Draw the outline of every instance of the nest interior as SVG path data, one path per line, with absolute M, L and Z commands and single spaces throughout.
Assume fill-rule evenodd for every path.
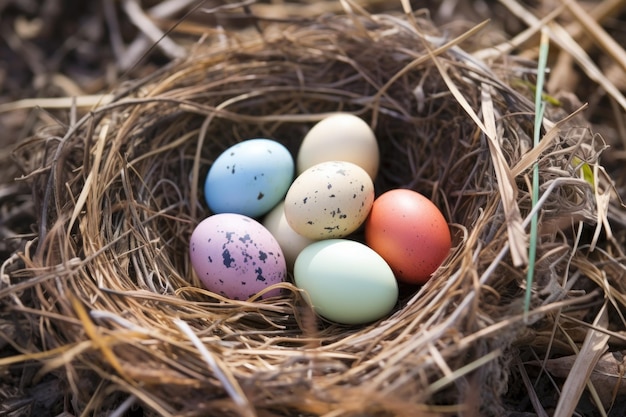
M 579 117 L 568 118 L 563 108 L 548 108 L 541 150 L 532 152 L 534 113 L 531 90 L 510 87 L 533 71 L 501 61 L 487 65 L 462 50 L 469 40 L 444 38 L 424 16 L 350 13 L 267 29 L 244 36 L 212 37 L 194 47 L 189 59 L 176 62 L 143 79 L 121 85 L 112 98 L 80 118 L 49 127 L 20 144 L 15 151 L 39 213 L 36 236 L 4 264 L 0 294 L 6 306 L 2 313 L 10 327 L 1 335 L 17 352 L 2 363 L 26 366 L 28 383 L 59 380 L 53 407 L 79 413 L 106 413 L 134 400 L 156 415 L 436 415 L 469 412 L 500 416 L 506 406 L 503 397 L 510 388 L 511 368 L 525 346 L 536 352 L 571 352 L 570 341 L 581 342 L 584 335 L 541 337 L 558 321 L 553 311 L 567 307 L 589 321 L 602 307 L 602 291 L 621 293 L 618 278 L 623 275 L 609 232 L 594 233 L 603 221 L 599 199 L 607 193 L 601 177 L 586 178 L 584 168 L 597 167 L 603 143 Z M 276 138 L 294 153 L 309 128 L 327 114 L 338 111 L 351 112 L 365 119 L 375 131 L 381 151 L 381 169 L 375 185 L 377 193 L 399 187 L 415 189 L 431 198 L 449 220 L 455 246 L 447 260 L 425 286 L 406 288 L 392 315 L 372 325 L 352 327 L 325 322 L 310 312 L 291 283 L 285 296 L 268 300 L 231 301 L 203 289 L 191 270 L 187 241 L 195 225 L 208 214 L 200 186 L 213 159 L 229 145 L 252 137 Z M 529 241 L 531 170 L 536 162 L 540 176 L 539 234 L 530 315 L 522 315 Z M 616 298 L 610 310 L 620 318 L 625 298 Z

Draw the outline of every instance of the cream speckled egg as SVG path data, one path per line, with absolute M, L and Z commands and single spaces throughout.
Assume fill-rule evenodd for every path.
M 290 226 L 299 234 L 308 238 L 317 240 L 344 237 L 357 230 L 366 219 L 374 201 L 374 185 L 368 173 L 362 168 L 352 163 L 343 161 L 330 161 L 318 164 L 308 169 L 298 176 L 289 189 L 285 198 L 285 217 Z
M 335 113 L 325 118 L 313 126 L 304 138 L 298 153 L 296 165 L 299 174 L 319 163 L 327 161 L 339 160 L 351 162 L 361 167 L 374 179 L 379 169 L 380 155 L 376 137 L 369 125 L 359 117 L 349 113 Z

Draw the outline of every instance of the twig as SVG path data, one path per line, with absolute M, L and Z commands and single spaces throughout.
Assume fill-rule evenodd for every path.
M 178 45 L 172 40 L 160 29 L 152 21 L 144 12 L 136 0 L 124 0 L 123 5 L 124 10 L 131 21 L 137 28 L 143 32 L 147 38 L 155 44 L 170 58 L 181 58 L 187 55 L 184 48 Z
M 74 97 L 42 98 L 24 99 L 8 103 L 0 104 L 0 113 L 4 113 L 19 110 L 36 108 L 53 109 L 69 109 L 73 106 L 80 108 L 94 107 L 111 103 L 113 96 L 106 94 L 96 94 L 94 95 L 86 95 Z
M 626 71 L 626 52 L 621 45 L 616 42 L 589 14 L 575 1 L 567 0 L 560 0 L 569 10 L 587 32 L 600 47 L 619 64 L 624 71 Z
M 555 22 L 549 22 L 547 28 L 551 41 L 558 45 L 561 49 L 565 50 L 572 55 L 590 79 L 595 81 L 612 97 L 617 101 L 622 108 L 626 110 L 626 98 L 608 78 L 601 71 L 588 55 L 563 27 Z M 527 25 L 532 26 L 536 25 L 539 19 L 530 13 L 515 0 L 498 0 L 504 5 L 516 16 L 523 20 Z
M 227 375 L 214 357 L 204 345 L 191 328 L 184 320 L 177 319 L 173 321 L 189 339 L 198 350 L 202 357 L 214 373 L 216 378 L 221 382 L 226 391 L 236 404 L 239 406 L 243 416 L 252 417 L 256 415 L 243 391 L 235 379 L 231 375 Z
M 547 413 L 543 407 L 539 399 L 531 381 L 519 357 L 518 356 L 515 360 L 516 365 L 520 373 L 522 380 L 527 391 L 529 396 L 530 401 L 538 417 L 549 417 Z
M 131 395 L 110 414 L 109 413 L 109 417 L 120 417 L 124 416 L 127 410 L 133 405 L 134 405 L 137 399 L 134 395 Z
M 562 388 L 562 394 L 559 398 L 556 409 L 554 413 L 554 417 L 567 417 L 572 416 L 578 403 L 583 390 L 590 382 L 590 376 L 599 359 L 606 350 L 609 336 L 601 330 L 607 328 L 609 323 L 607 307 L 606 302 L 597 315 L 592 325 L 600 330 L 593 329 L 589 330 L 570 372 Z

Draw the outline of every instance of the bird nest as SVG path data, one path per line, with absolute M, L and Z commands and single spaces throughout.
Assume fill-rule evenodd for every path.
M 471 43 L 472 30 L 454 39 L 443 38 L 425 16 L 349 13 L 277 25 L 250 34 L 221 34 L 193 46 L 189 58 L 175 62 L 144 78 L 128 82 L 85 115 L 46 129 L 18 145 L 15 152 L 33 195 L 38 216 L 37 235 L 3 265 L 0 292 L 15 332 L 4 333 L 17 352 L 2 364 L 31 364 L 29 376 L 36 382 L 55 376 L 64 394 L 61 408 L 79 414 L 121 412 L 137 402 L 147 415 L 260 416 L 301 416 L 447 415 L 470 411 L 499 416 L 506 407 L 514 370 L 528 352 L 565 354 L 582 345 L 584 333 L 553 332 L 554 328 L 579 328 L 601 314 L 604 294 L 619 294 L 619 270 L 605 213 L 611 201 L 598 159 L 604 145 L 579 116 L 549 103 L 538 147 L 533 147 L 534 117 L 533 92 L 526 86 L 534 81 L 534 69 L 504 57 L 484 63 L 463 49 Z M 323 321 L 308 308 L 297 288 L 287 282 L 281 298 L 232 301 L 203 289 L 190 264 L 187 245 L 194 226 L 209 214 L 202 195 L 202 182 L 213 160 L 228 146 L 251 137 L 275 138 L 294 153 L 309 128 L 331 112 L 353 112 L 375 130 L 381 153 L 381 169 L 375 183 L 377 194 L 392 188 L 411 188 L 428 196 L 442 211 L 450 225 L 454 245 L 446 261 L 423 287 L 402 287 L 400 300 L 390 316 L 370 325 L 348 326 Z M 531 192 L 534 166 L 538 172 L 539 199 L 533 206 Z M 530 266 L 534 272 L 527 314 L 523 310 Z M 533 213 L 538 215 L 538 239 L 529 239 Z M 624 298 L 614 298 L 611 313 L 623 312 Z M 562 317 L 562 310 L 580 319 L 575 323 Z M 536 248 L 536 261 L 529 264 L 528 251 Z

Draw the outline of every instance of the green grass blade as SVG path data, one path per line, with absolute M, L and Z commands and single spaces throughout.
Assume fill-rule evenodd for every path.
M 533 146 L 538 146 L 540 140 L 541 128 L 546 104 L 543 98 L 543 92 L 549 47 L 549 37 L 546 31 L 543 29 L 540 44 L 537 75 L 537 83 L 535 91 L 535 113 L 533 139 Z M 536 211 L 531 219 L 529 250 L 529 260 L 527 273 L 525 299 L 524 300 L 524 314 L 527 315 L 530 309 L 530 305 L 535 268 L 537 243 L 538 215 Z M 537 161 L 533 166 L 532 189 L 532 207 L 534 208 L 539 198 L 539 169 Z

